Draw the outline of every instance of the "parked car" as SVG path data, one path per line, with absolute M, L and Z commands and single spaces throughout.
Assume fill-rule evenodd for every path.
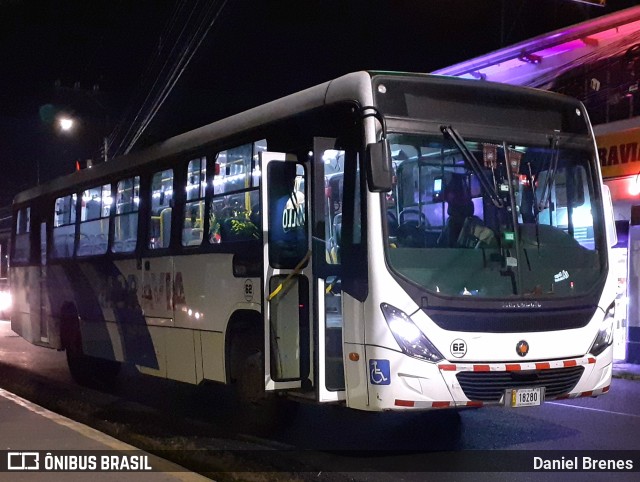
M 0 319 L 5 320 L 9 319 L 12 303 L 12 296 L 9 287 L 8 278 L 0 278 Z

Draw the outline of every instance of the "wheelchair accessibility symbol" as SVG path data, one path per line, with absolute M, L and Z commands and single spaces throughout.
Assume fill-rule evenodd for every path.
M 370 380 L 371 384 L 376 385 L 390 385 L 390 365 L 389 360 L 381 359 L 370 359 L 369 362 L 369 368 Z

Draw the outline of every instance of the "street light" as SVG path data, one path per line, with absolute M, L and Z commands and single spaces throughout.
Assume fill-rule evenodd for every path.
M 56 120 L 59 130 L 64 133 L 70 133 L 78 128 L 77 123 L 78 125 L 77 119 L 64 114 L 62 114 L 57 116 Z M 102 139 L 102 148 L 101 150 L 104 163 L 108 160 L 108 137 L 104 136 Z M 81 128 L 82 127 L 83 123 L 80 123 Z
M 65 132 L 69 131 L 73 128 L 74 124 L 74 120 L 72 118 L 68 117 L 64 116 L 66 117 L 60 117 L 58 120 L 58 124 L 61 130 Z

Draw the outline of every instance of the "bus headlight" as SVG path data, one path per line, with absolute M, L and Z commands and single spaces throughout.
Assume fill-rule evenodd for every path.
M 591 355 L 597 356 L 603 352 L 606 348 L 612 344 L 613 340 L 615 313 L 615 302 L 609 306 L 606 312 L 600 329 L 591 347 L 590 352 Z
M 386 321 L 394 337 L 405 354 L 432 362 L 438 362 L 444 358 L 430 341 L 407 315 L 402 311 L 386 303 L 381 303 L 381 309 Z

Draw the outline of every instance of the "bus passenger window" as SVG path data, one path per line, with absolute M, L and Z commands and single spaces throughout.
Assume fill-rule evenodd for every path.
M 242 193 L 212 198 L 210 209 L 210 230 L 209 241 L 214 244 L 224 242 L 260 240 L 260 202 L 258 189 Z
M 275 162 L 268 165 L 269 226 L 269 264 L 275 268 L 292 269 L 304 258 L 308 251 L 307 218 L 306 202 L 304 190 L 304 183 L 305 173 L 303 165 L 291 162 Z
M 213 184 L 213 195 L 209 204 L 209 228 L 208 239 L 210 244 L 230 242 L 260 240 L 262 232 L 260 218 L 260 200 L 259 191 L 261 176 L 261 172 L 259 164 L 259 152 L 267 149 L 265 139 L 254 143 L 244 145 L 221 152 L 216 156 Z
M 77 256 L 85 256 L 97 254 L 104 254 L 107 250 L 107 244 L 109 224 L 109 216 L 112 202 L 111 191 L 111 186 L 108 184 L 85 190 L 82 195 L 80 235 L 77 252 Z
M 338 150 L 330 149 L 323 152 L 322 157 L 324 166 L 325 186 L 325 235 L 326 259 L 328 264 L 340 264 L 340 247 L 342 243 L 342 216 L 343 200 L 344 170 L 345 150 Z
M 184 210 L 184 221 L 182 235 L 182 246 L 199 246 L 203 240 L 204 217 L 204 200 L 206 192 L 206 157 L 191 160 L 188 165 L 186 192 L 187 201 Z
M 14 253 L 12 259 L 13 262 L 28 262 L 30 257 L 30 241 L 29 237 L 30 229 L 30 215 L 31 207 L 19 209 L 17 216 L 17 220 L 15 230 Z
M 150 205 L 149 236 L 148 246 L 150 249 L 167 248 L 170 244 L 172 217 L 173 177 L 173 169 L 167 169 L 154 174 L 152 180 L 150 193 L 151 197 Z
M 113 242 L 111 250 L 115 253 L 124 253 L 133 252 L 136 248 L 139 201 L 139 190 L 140 178 L 138 176 L 119 181 L 116 190 L 116 210 L 114 220 L 115 225 Z
M 55 206 L 55 212 L 53 232 L 53 245 L 51 251 L 52 258 L 67 258 L 73 256 L 74 247 L 77 195 L 73 194 L 56 199 Z

